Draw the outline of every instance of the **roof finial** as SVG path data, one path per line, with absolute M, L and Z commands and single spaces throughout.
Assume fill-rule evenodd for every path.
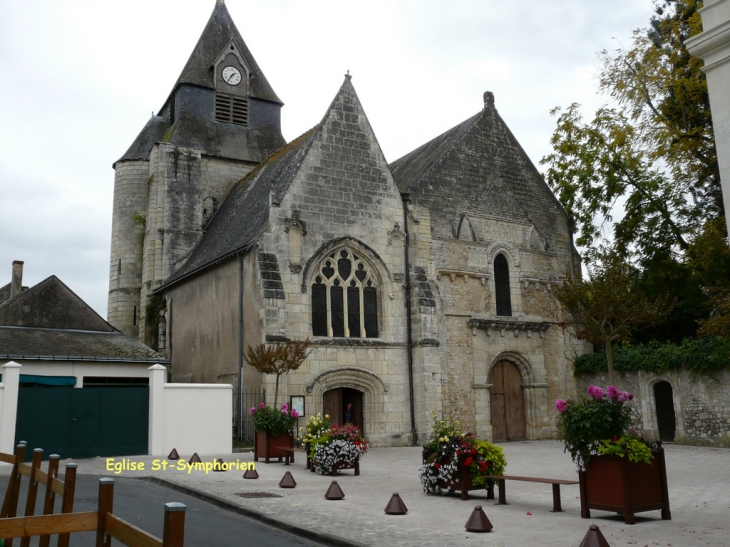
M 345 76 L 346 80 L 350 81 L 352 76 L 351 77 L 350 72 L 348 68 L 347 73 Z
M 484 102 L 484 107 L 487 108 L 494 108 L 495 104 L 494 94 L 490 91 L 486 91 L 483 96 Z
M 225 5 L 225 0 L 217 0 L 217 4 Z

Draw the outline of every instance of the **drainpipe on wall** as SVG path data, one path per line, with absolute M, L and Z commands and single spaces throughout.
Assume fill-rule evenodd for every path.
M 408 209 L 410 198 L 410 193 L 401 193 L 404 215 L 404 221 L 405 243 L 404 247 L 405 269 L 406 306 L 407 322 L 407 343 L 408 365 L 409 389 L 410 411 L 412 439 L 413 446 L 417 446 L 418 444 L 415 420 L 414 388 L 413 373 L 412 331 L 411 306 L 411 285 L 410 281 L 409 248 Z
M 244 333 L 243 328 L 244 324 L 243 317 L 243 282 L 244 278 L 243 265 L 243 253 L 239 253 L 239 278 L 238 313 L 238 386 L 237 409 L 237 436 L 238 440 L 242 440 L 243 430 L 242 426 L 243 408 L 242 409 L 243 401 L 243 339 Z

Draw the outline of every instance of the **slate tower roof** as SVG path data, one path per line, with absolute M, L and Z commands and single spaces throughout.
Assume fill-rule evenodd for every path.
M 151 149 L 157 141 L 198 149 L 209 155 L 259 163 L 285 143 L 280 129 L 280 110 L 283 104 L 274 91 L 248 48 L 223 2 L 219 0 L 216 5 L 190 57 L 158 114 L 150 119 L 130 147 L 118 161 L 137 160 L 149 160 Z M 244 125 L 217 122 L 215 116 L 216 85 L 213 65 L 227 49 L 235 48 L 247 69 L 248 122 Z

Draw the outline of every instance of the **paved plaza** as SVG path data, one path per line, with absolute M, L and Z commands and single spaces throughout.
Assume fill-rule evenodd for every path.
M 628 545 L 685 547 L 730 545 L 728 515 L 730 511 L 730 450 L 673 445 L 665 445 L 672 520 L 663 522 L 658 511 L 637 514 L 637 525 L 627 525 L 614 513 L 592 511 L 591 519 L 581 519 L 578 486 L 562 486 L 563 513 L 552 513 L 552 491 L 549 484 L 507 482 L 507 506 L 496 506 L 496 500 L 486 500 L 486 491 L 472 492 L 469 501 L 461 501 L 457 495 L 441 496 L 423 494 L 417 474 L 421 456 L 421 448 L 373 448 L 361 462 L 361 476 L 355 477 L 352 471 L 345 471 L 337 479 L 347 497 L 340 501 L 325 501 L 324 494 L 333 478 L 306 472 L 303 457 L 291 465 L 257 462 L 258 480 L 244 480 L 242 471 L 213 472 L 168 470 L 151 471 L 154 457 L 148 456 L 126 458 L 124 462 L 145 463 L 145 471 L 122 471 L 121 476 L 143 478 L 163 483 L 212 502 L 270 522 L 275 521 L 288 530 L 307 531 L 308 537 L 335 545 L 404 546 L 438 545 L 543 546 L 578 546 L 591 523 L 597 524 L 612 547 Z M 504 444 L 508 475 L 577 479 L 576 469 L 558 441 L 531 441 Z M 492 532 L 484 534 L 467 533 L 464 526 L 475 505 L 482 505 L 494 527 Z M 106 458 L 78 460 L 80 474 L 88 475 L 114 475 L 106 467 Z M 393 492 L 398 492 L 408 508 L 406 516 L 386 516 L 384 509 Z M 204 462 L 221 457 L 225 462 L 252 461 L 252 453 L 203 455 Z M 279 489 L 278 483 L 288 469 L 298 483 L 295 489 Z M 277 497 L 240 497 L 241 493 L 255 496 L 264 493 Z M 176 501 L 176 492 L 170 490 L 169 501 Z M 0 472 L 7 473 L 7 465 Z

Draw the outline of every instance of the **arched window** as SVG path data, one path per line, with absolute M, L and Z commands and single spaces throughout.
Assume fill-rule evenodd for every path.
M 503 254 L 498 254 L 494 261 L 494 272 L 496 300 L 496 314 L 499 316 L 512 316 L 510 292 L 509 266 L 505 257 Z
M 312 330 L 314 336 L 324 336 L 358 338 L 364 337 L 373 338 L 378 337 L 377 302 L 377 288 L 371 275 L 369 265 L 349 250 L 340 250 L 326 257 L 315 274 L 312 289 Z

